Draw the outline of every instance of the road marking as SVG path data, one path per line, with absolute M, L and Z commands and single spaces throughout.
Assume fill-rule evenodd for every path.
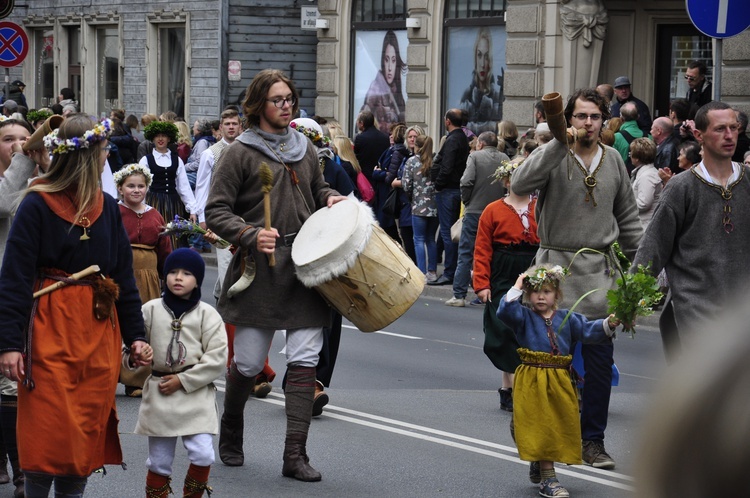
M 512 447 L 440 430 L 332 405 L 328 404 L 326 408 L 326 417 L 344 421 L 355 424 L 463 450 L 525 466 L 529 463 L 519 459 L 517 450 Z M 558 465 L 555 470 L 561 474 L 611 487 L 628 491 L 635 491 L 631 485 L 611 480 L 616 479 L 632 483 L 633 478 L 627 475 L 586 466 L 568 466 Z M 284 395 L 271 392 L 268 397 L 258 400 L 280 406 L 284 406 Z M 217 381 L 217 390 L 224 392 L 223 382 Z M 598 474 L 604 477 L 599 477 L 590 474 Z
M 417 340 L 421 340 L 424 338 L 419 337 L 401 334 L 395 333 L 380 330 L 372 333 L 385 335 L 402 338 L 406 339 Z M 357 327 L 348 325 L 342 325 L 342 328 L 346 328 L 355 330 L 359 330 Z

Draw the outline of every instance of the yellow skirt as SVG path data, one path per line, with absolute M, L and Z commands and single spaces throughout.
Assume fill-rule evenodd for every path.
M 581 464 L 581 436 L 577 397 L 573 388 L 568 368 L 572 360 L 572 356 L 556 356 L 519 347 L 518 351 L 522 364 L 516 369 L 513 390 L 515 437 L 520 459 L 527 461 L 538 461 L 542 460 L 573 464 Z
M 161 296 L 161 285 L 159 275 L 157 269 L 157 255 L 154 246 L 150 246 L 138 244 L 132 244 L 134 274 L 137 286 L 142 302 L 145 303 Z

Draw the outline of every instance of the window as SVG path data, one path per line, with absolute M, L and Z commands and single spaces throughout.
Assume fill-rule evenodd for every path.
M 444 61 L 443 110 L 457 108 L 467 111 L 469 119 L 467 127 L 477 134 L 486 131 L 497 131 L 497 122 L 502 120 L 504 93 L 505 49 L 507 36 L 504 18 L 505 0 L 447 0 L 445 14 Z
M 357 23 L 362 22 L 381 22 L 404 21 L 407 13 L 405 0 L 357 0 L 353 9 L 353 22 Z
M 161 70 L 158 81 L 159 109 L 160 113 L 168 110 L 174 112 L 179 116 L 185 116 L 185 45 L 185 27 L 161 27 L 159 31 L 159 43 L 158 66 Z
M 116 26 L 106 26 L 96 28 L 96 43 L 97 59 L 96 63 L 97 73 L 97 110 L 108 117 L 112 109 L 121 107 L 119 99 L 120 87 L 119 64 L 119 32 Z
M 35 71 L 35 85 L 36 87 L 34 103 L 28 102 L 36 108 L 47 107 L 56 102 L 57 94 L 54 87 L 54 36 L 53 27 L 34 30 L 33 40 Z
M 68 41 L 67 62 L 67 80 L 63 85 L 72 89 L 75 96 L 75 100 L 79 102 L 79 109 L 80 111 L 82 82 L 81 63 L 81 28 L 78 24 L 77 26 L 66 26 L 65 30 L 67 34 Z
M 146 81 L 147 111 L 158 115 L 170 110 L 179 116 L 190 118 L 190 84 L 191 60 L 190 13 L 182 11 L 161 11 L 146 15 L 149 22 L 146 45 L 147 83 Z

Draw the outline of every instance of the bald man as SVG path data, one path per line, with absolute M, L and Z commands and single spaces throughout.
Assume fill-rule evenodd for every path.
M 660 117 L 653 121 L 651 129 L 651 134 L 657 145 L 657 154 L 654 165 L 657 169 L 668 168 L 675 174 L 681 171 L 678 166 L 678 143 L 673 134 L 674 125 L 670 119 L 666 117 Z

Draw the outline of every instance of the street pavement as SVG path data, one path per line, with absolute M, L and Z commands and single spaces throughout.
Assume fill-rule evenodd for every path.
M 213 466 L 210 483 L 215 488 L 211 498 L 263 496 L 278 497 L 311 496 L 372 497 L 537 497 L 538 489 L 528 481 L 528 463 L 520 461 L 508 430 L 511 415 L 499 409 L 500 374 L 483 354 L 482 307 L 451 308 L 442 304 L 451 294 L 450 286 L 426 288 L 424 294 L 403 317 L 379 332 L 364 334 L 345 321 L 338 361 L 329 392 L 331 400 L 321 417 L 313 419 L 308 446 L 311 464 L 324 475 L 320 483 L 304 483 L 281 476 L 285 419 L 280 381 L 284 371 L 283 338 L 278 332 L 268 357 L 278 376 L 267 399 L 250 399 L 245 411 L 245 466 L 229 468 L 218 462 Z M 649 404 L 649 395 L 665 367 L 655 316 L 642 320 L 634 339 L 622 334 L 615 343 L 616 359 L 621 374 L 619 387 L 613 388 L 606 444 L 618 467 L 612 472 L 584 466 L 557 465 L 558 476 L 574 497 L 632 497 L 632 471 L 639 447 L 638 431 Z M 126 397 L 120 387 L 117 398 L 121 438 L 128 470 L 108 466 L 106 476 L 91 476 L 86 496 L 105 497 L 143 496 L 148 438 L 133 434 L 140 400 Z M 179 496 L 189 461 L 179 442 L 173 470 L 175 495 Z M 208 267 L 203 286 L 203 299 L 210 304 L 216 269 Z M 223 405 L 224 379 L 216 381 L 218 407 Z

